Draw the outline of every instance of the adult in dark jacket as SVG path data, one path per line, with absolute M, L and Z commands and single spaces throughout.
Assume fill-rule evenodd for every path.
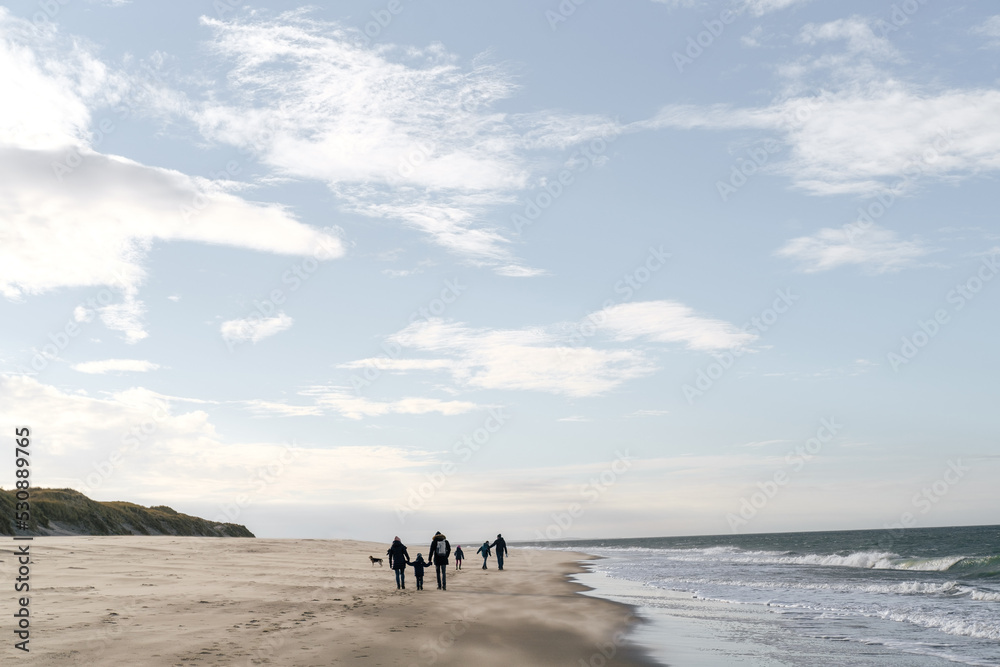
M 491 548 L 496 548 L 496 556 L 498 563 L 498 569 L 503 571 L 504 556 L 507 555 L 507 548 L 506 543 L 501 534 L 497 534 L 497 538 L 491 546 Z
M 400 539 L 397 535 L 387 552 L 390 567 L 395 571 L 397 589 L 405 589 L 405 569 L 410 560 L 406 546 L 402 544 Z
M 444 535 L 439 530 L 434 536 L 430 546 L 428 558 L 435 566 L 438 586 L 439 590 L 446 590 L 446 581 L 447 567 L 451 550 L 450 544 Z

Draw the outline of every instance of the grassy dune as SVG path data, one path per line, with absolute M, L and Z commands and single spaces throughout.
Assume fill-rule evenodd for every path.
M 186 536 L 238 537 L 255 537 L 245 526 L 229 523 L 218 523 L 179 513 L 167 506 L 144 507 L 133 503 L 121 501 L 101 502 L 95 501 L 76 491 L 68 489 L 32 488 L 30 500 L 31 519 L 28 531 L 16 531 L 21 535 L 75 534 L 80 535 L 153 535 L 160 534 Z M 15 491 L 0 489 L 0 535 L 14 535 Z

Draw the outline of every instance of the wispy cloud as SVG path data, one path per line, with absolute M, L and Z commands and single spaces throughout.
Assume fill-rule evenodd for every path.
M 620 304 L 602 310 L 592 318 L 601 323 L 601 328 L 611 333 L 615 339 L 625 341 L 641 339 L 664 343 L 681 343 L 690 349 L 701 351 L 714 351 L 745 347 L 757 337 L 753 334 L 748 333 L 727 322 L 699 315 L 691 308 L 675 301 L 648 301 Z
M 421 231 L 434 242 L 475 264 L 492 266 L 505 275 L 538 275 L 512 256 L 505 230 L 486 221 L 493 207 L 511 202 L 517 193 L 538 185 L 544 165 L 558 161 L 539 152 L 561 150 L 599 136 L 617 123 L 603 116 L 550 113 L 504 114 L 492 110 L 495 103 L 514 94 L 519 87 L 506 67 L 483 55 L 466 64 L 437 44 L 423 48 L 384 46 L 373 48 L 362 47 L 351 29 L 310 18 L 307 12 L 291 12 L 272 19 L 253 18 L 223 22 L 205 17 L 203 24 L 213 32 L 208 46 L 228 67 L 228 90 L 208 90 L 203 101 L 194 100 L 171 109 L 189 117 L 210 141 L 252 147 L 259 159 L 279 176 L 321 181 L 337 194 L 344 209 L 365 215 L 392 220 Z
M 742 8 L 749 11 L 756 16 L 762 16 L 769 13 L 785 9 L 792 6 L 806 4 L 812 0 L 743 0 Z
M 626 415 L 628 417 L 647 417 L 664 416 L 670 414 L 670 410 L 648 409 L 640 409 Z
M 649 373 L 654 368 L 642 353 L 631 350 L 602 350 L 591 347 L 571 347 L 563 334 L 554 329 L 531 328 L 507 330 L 477 329 L 435 318 L 424 322 L 417 322 L 388 338 L 390 342 L 418 353 L 432 353 L 440 356 L 420 359 L 365 359 L 344 364 L 341 368 L 356 369 L 372 365 L 385 370 L 404 372 L 416 370 L 431 370 L 447 372 L 457 384 L 471 388 L 541 391 L 572 396 L 591 396 L 611 390 L 626 381 Z
M 78 363 L 71 366 L 72 369 L 81 372 L 91 374 L 102 374 L 110 372 L 146 372 L 155 370 L 161 367 L 157 364 L 146 360 L 122 359 L 110 359 L 104 360 Z
M 546 326 L 515 329 L 495 329 L 475 328 L 437 318 L 414 323 L 386 339 L 389 343 L 414 353 L 427 356 L 415 358 L 370 358 L 340 364 L 344 369 L 363 369 L 369 367 L 400 373 L 431 371 L 448 373 L 454 382 L 465 388 L 538 391 L 579 397 L 603 394 L 628 381 L 655 372 L 656 366 L 644 350 L 619 347 L 618 343 L 642 341 L 648 343 L 680 344 L 688 349 L 701 352 L 731 349 L 749 345 L 756 337 L 726 322 L 697 314 L 693 309 L 673 301 L 651 301 L 623 304 L 590 314 L 585 321 L 594 324 L 595 336 L 585 345 L 574 344 L 573 332 L 578 330 L 579 324 L 560 322 Z
M 131 102 L 138 106 L 149 103 L 147 85 L 101 62 L 81 41 L 64 37 L 52 27 L 37 28 L 0 8 L 0 95 L 5 101 L 0 110 L 0 199 L 5 203 L 1 227 L 6 238 L 0 248 L 0 294 L 11 300 L 64 287 L 107 286 L 121 293 L 121 303 L 105 304 L 99 312 L 102 321 L 111 329 L 122 331 L 129 343 L 146 337 L 142 318 L 144 307 L 137 292 L 146 277 L 145 258 L 153 243 L 182 240 L 327 259 L 343 255 L 343 246 L 334 229 L 318 230 L 301 223 L 282 206 L 246 201 L 215 182 L 95 151 L 91 129 L 93 111 L 122 101 L 123 91 L 134 85 L 139 92 Z
M 975 26 L 971 31 L 974 35 L 979 35 L 991 38 L 988 44 L 989 47 L 994 48 L 1000 47 L 1000 15 L 994 15 L 985 20 L 982 24 Z
M 482 408 L 477 404 L 464 401 L 447 401 L 426 397 L 409 397 L 393 401 L 378 401 L 359 396 L 345 388 L 326 386 L 315 386 L 303 390 L 298 394 L 310 398 L 315 402 L 307 406 L 257 400 L 247 402 L 247 406 L 254 412 L 282 416 L 316 416 L 331 412 L 356 420 L 368 417 L 396 414 L 416 415 L 434 413 L 451 416 L 467 413 Z
M 255 317 L 229 320 L 222 323 L 220 330 L 222 336 L 226 341 L 239 343 L 248 341 L 256 343 L 263 339 L 281 332 L 290 329 L 294 322 L 293 318 L 280 311 L 275 317 L 265 318 Z
M 816 195 L 871 194 L 891 187 L 900 195 L 914 190 L 915 174 L 930 180 L 961 179 L 1000 169 L 1000 132 L 995 121 L 1000 114 L 1000 91 L 987 88 L 944 88 L 913 84 L 893 74 L 893 68 L 899 66 L 902 58 L 886 39 L 875 34 L 867 20 L 855 17 L 822 24 L 807 24 L 795 40 L 808 52 L 778 69 L 786 88 L 785 94 L 768 105 L 756 107 L 669 105 L 651 119 L 634 124 L 631 129 L 659 128 L 732 130 L 753 129 L 773 133 L 789 148 L 786 159 L 776 163 L 774 169 L 788 176 L 796 187 Z M 803 93 L 819 87 L 826 91 L 821 95 Z
M 857 265 L 869 272 L 877 274 L 896 271 L 918 265 L 920 259 L 931 253 L 935 250 L 918 240 L 905 241 L 899 239 L 896 233 L 890 230 L 874 227 L 861 234 L 853 234 L 848 226 L 841 228 L 823 228 L 811 235 L 792 239 L 776 251 L 776 256 L 797 260 L 799 264 L 799 270 L 806 273 L 814 273 L 826 271 L 846 265 Z

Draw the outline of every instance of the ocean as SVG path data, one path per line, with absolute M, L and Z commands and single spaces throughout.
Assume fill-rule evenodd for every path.
M 536 543 L 537 547 L 570 549 L 604 557 L 588 564 L 589 571 L 577 579 L 595 590 L 590 594 L 632 604 L 644 621 L 633 637 L 666 665 L 858 665 L 913 667 L 956 664 L 1000 667 L 1000 526 L 969 527 L 598 540 Z

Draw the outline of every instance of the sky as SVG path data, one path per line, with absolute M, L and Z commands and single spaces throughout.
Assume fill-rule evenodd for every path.
M 995 199 L 1000 158 L 1000 13 L 988 2 L 765 0 L 677 0 L 345 1 L 319 7 L 288 2 L 45 0 L 3 3 L 0 15 L 0 420 L 10 447 L 16 426 L 32 430 L 31 483 L 244 524 L 258 536 L 420 541 L 440 530 L 460 542 L 502 533 L 513 540 L 713 534 L 1000 523 L 996 410 L 1000 242 Z M 0 459 L 0 485 L 14 486 L 13 453 Z

